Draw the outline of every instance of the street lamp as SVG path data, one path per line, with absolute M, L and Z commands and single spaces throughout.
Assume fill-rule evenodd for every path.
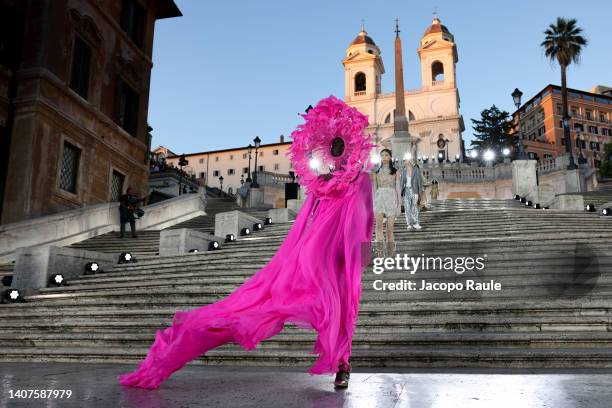
M 224 180 L 223 176 L 219 176 L 220 188 L 221 191 L 223 191 L 223 178 Z
M 252 182 L 251 173 L 251 155 L 253 146 L 250 143 L 247 147 L 248 153 L 248 175 L 246 181 L 247 182 Z
M 183 167 L 189 164 L 188 160 L 185 158 L 185 154 L 182 154 L 179 159 L 179 161 L 178 163 L 180 167 L 179 178 L 179 195 L 181 195 L 182 191 L 182 183 Z
M 586 163 L 586 160 L 583 155 L 582 146 L 582 142 L 584 141 L 584 137 L 581 133 L 580 128 L 576 128 L 576 143 L 578 144 L 579 150 L 578 164 L 585 163 Z
M 450 140 L 449 139 L 445 139 L 446 155 L 446 162 L 449 163 L 450 163 L 449 154 L 449 144 Z
M 567 169 L 572 170 L 576 169 L 577 167 L 574 161 L 572 150 L 570 132 L 570 117 L 566 114 L 562 120 L 564 131 L 564 136 L 566 151 L 569 155 L 569 163 Z
M 254 188 L 259 188 L 259 184 L 257 182 L 257 174 L 258 172 L 257 167 L 258 153 L 258 149 L 260 146 L 261 139 L 257 136 L 256 136 L 253 141 L 255 145 L 255 165 L 253 175 L 253 181 L 251 187 Z
M 521 123 L 521 114 L 520 110 L 521 102 L 521 98 L 523 93 L 516 87 L 512 94 L 513 101 L 517 109 L 518 135 L 517 147 L 518 153 L 517 158 L 520 160 L 526 160 L 527 156 L 524 150 L 523 143 L 522 139 L 523 139 Z

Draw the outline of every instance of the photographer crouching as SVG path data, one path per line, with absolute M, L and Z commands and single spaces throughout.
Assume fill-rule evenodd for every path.
M 138 203 L 145 202 L 146 198 L 137 198 L 134 194 L 132 187 L 128 187 L 125 194 L 121 195 L 119 199 L 120 225 L 120 238 L 124 238 L 125 232 L 125 224 L 129 222 L 131 230 L 132 237 L 137 239 L 135 223 L 136 218 L 135 215 L 140 218 L 144 215 L 144 211 L 138 207 Z

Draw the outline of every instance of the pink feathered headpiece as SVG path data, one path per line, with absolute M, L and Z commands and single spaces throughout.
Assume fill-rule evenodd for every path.
M 333 95 L 323 99 L 312 109 L 306 114 L 300 114 L 305 118 L 305 123 L 298 125 L 296 130 L 291 133 L 293 142 L 286 154 L 291 158 L 295 172 L 299 179 L 299 183 L 319 196 L 331 196 L 341 192 L 353 181 L 360 171 L 369 169 L 371 165 L 369 158 L 371 148 L 375 146 L 371 142 L 372 136 L 363 132 L 368 125 L 368 118 Z M 344 141 L 344 149 L 341 155 L 334 157 L 331 151 L 332 141 L 338 137 Z M 322 173 L 331 173 L 332 177 L 323 178 Z

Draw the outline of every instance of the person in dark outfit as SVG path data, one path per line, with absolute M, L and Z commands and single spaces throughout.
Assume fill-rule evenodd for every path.
M 137 238 L 136 232 L 135 221 L 134 213 L 137 208 L 137 204 L 140 202 L 144 202 L 146 200 L 143 198 L 138 198 L 135 196 L 131 187 L 128 187 L 125 194 L 121 195 L 119 199 L 120 207 L 119 205 L 120 219 L 120 238 L 124 238 L 125 230 L 125 223 L 129 223 L 132 233 L 132 237 Z

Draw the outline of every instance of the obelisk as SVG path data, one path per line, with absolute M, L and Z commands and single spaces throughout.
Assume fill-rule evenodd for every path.
M 394 120 L 394 132 L 391 138 L 391 144 L 393 156 L 401 161 L 407 159 L 407 152 L 413 156 L 417 154 L 414 148 L 414 138 L 410 135 L 409 130 L 408 121 L 406 115 L 404 87 L 401 40 L 399 36 L 399 26 L 397 18 L 396 20 L 395 55 L 395 90 L 396 106 Z

